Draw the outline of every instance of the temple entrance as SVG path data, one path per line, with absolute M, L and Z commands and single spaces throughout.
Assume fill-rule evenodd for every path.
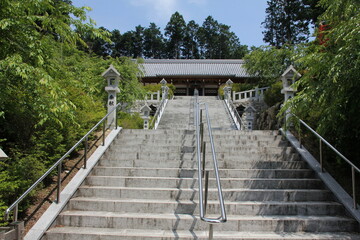
M 175 84 L 176 88 L 175 93 L 176 96 L 193 96 L 194 94 L 195 89 L 197 89 L 199 92 L 199 96 L 217 96 L 218 94 L 218 86 L 214 85 L 205 85 L 205 86 L 198 84 L 190 84 L 186 86 L 182 85 L 179 85 L 181 86 Z
M 203 89 L 200 85 L 196 84 L 194 84 L 190 86 L 189 89 L 189 96 L 193 96 L 195 91 L 195 89 L 197 89 L 199 93 L 199 96 L 203 96 Z

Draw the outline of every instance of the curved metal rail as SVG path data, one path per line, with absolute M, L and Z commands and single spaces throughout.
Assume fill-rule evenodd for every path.
M 198 103 L 198 99 L 195 95 L 195 111 L 196 135 L 197 151 L 198 171 L 199 193 L 200 217 L 200 219 L 211 224 L 219 223 L 223 223 L 227 221 L 222 191 L 219 174 L 218 166 L 212 133 L 211 126 L 207 104 L 203 103 Z M 205 179 L 205 199 L 203 193 L 203 178 L 205 170 L 205 148 L 202 149 L 202 145 L 203 138 L 200 133 L 201 129 L 200 112 L 200 105 L 203 105 L 205 110 L 207 120 L 207 124 L 212 154 L 215 175 L 218 193 L 218 197 L 220 205 L 221 211 L 221 215 L 217 218 L 211 218 L 205 217 L 206 211 L 207 200 L 208 184 L 208 171 Z M 210 234 L 209 239 L 212 239 L 212 225 L 210 225 Z M 201 150 L 202 151 L 203 149 L 203 158 Z

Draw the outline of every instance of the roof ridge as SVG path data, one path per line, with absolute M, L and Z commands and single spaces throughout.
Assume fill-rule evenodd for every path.
M 227 64 L 235 63 L 240 64 L 238 63 L 242 63 L 246 62 L 242 59 L 145 59 L 143 64 L 154 63 L 172 64 L 187 63 L 205 63 L 209 64 L 214 63 L 229 63 Z

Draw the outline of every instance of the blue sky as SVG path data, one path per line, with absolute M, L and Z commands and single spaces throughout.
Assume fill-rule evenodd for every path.
M 73 0 L 73 4 L 78 7 L 85 6 L 90 6 L 93 10 L 87 14 L 96 21 L 98 27 L 102 26 L 110 30 L 119 29 L 121 33 L 131 30 L 134 30 L 136 25 L 149 26 L 149 22 L 154 22 L 163 30 L 173 13 L 177 11 L 182 14 L 186 22 L 194 19 L 200 26 L 208 15 L 210 15 L 219 22 L 231 26 L 231 30 L 239 37 L 241 44 L 245 44 L 249 46 L 256 46 L 265 45 L 262 40 L 263 38 L 262 31 L 264 30 L 261 25 L 265 18 L 265 10 L 267 6 L 267 0 Z

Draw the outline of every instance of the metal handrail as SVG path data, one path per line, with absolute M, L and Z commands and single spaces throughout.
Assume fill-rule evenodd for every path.
M 79 145 L 85 142 L 85 147 L 84 168 L 86 168 L 86 164 L 87 156 L 86 158 L 87 150 L 87 143 L 89 135 L 99 127 L 99 125 L 103 123 L 103 141 L 102 145 L 105 146 L 105 121 L 109 115 L 113 113 L 120 106 L 122 105 L 119 103 L 110 111 L 87 133 L 66 153 L 51 167 L 29 188 L 12 204 L 7 209 L 5 212 L 5 220 L 9 220 L 8 219 L 10 213 L 14 208 L 14 221 L 17 221 L 18 215 L 18 206 L 20 202 L 50 174 L 54 169 L 58 168 L 57 191 L 57 196 L 56 203 L 60 202 L 61 177 L 61 167 L 63 160 L 69 156 Z M 115 117 L 115 130 L 118 126 L 116 121 L 117 117 Z
M 319 134 L 307 124 L 305 122 L 295 115 L 291 115 L 294 117 L 303 125 L 313 133 L 320 141 L 320 161 L 321 171 L 323 171 L 322 149 L 322 142 L 324 143 L 331 149 L 347 163 L 347 164 L 351 166 L 352 172 L 352 185 L 353 205 L 354 209 L 357 209 L 356 192 L 355 175 L 355 171 L 360 174 L 360 169 L 341 153 L 333 146 L 327 141 Z M 299 137 L 300 148 L 302 147 L 301 143 L 301 139 L 300 128 L 298 133 Z
M 198 168 L 199 195 L 200 215 L 200 219 L 204 221 L 212 224 L 217 223 L 223 223 L 227 221 L 222 191 L 220 180 L 216 155 L 212 133 L 211 126 L 207 104 L 203 103 L 198 103 L 197 95 L 195 97 L 195 105 L 196 127 L 197 154 Z M 205 217 L 205 212 L 204 207 L 206 210 L 207 197 L 207 193 L 205 198 L 205 203 L 204 205 L 203 189 L 202 174 L 205 169 L 201 169 L 202 164 L 202 160 L 205 161 L 201 156 L 201 151 L 200 128 L 200 104 L 204 105 L 205 107 L 206 116 L 207 120 L 208 130 L 212 152 L 213 161 L 217 187 L 218 192 L 218 196 L 221 209 L 221 216 L 217 218 L 209 218 Z M 208 190 L 208 185 L 205 183 L 205 194 Z M 212 231 L 212 225 L 210 225 L 210 231 Z M 205 166 L 205 164 L 202 165 Z

